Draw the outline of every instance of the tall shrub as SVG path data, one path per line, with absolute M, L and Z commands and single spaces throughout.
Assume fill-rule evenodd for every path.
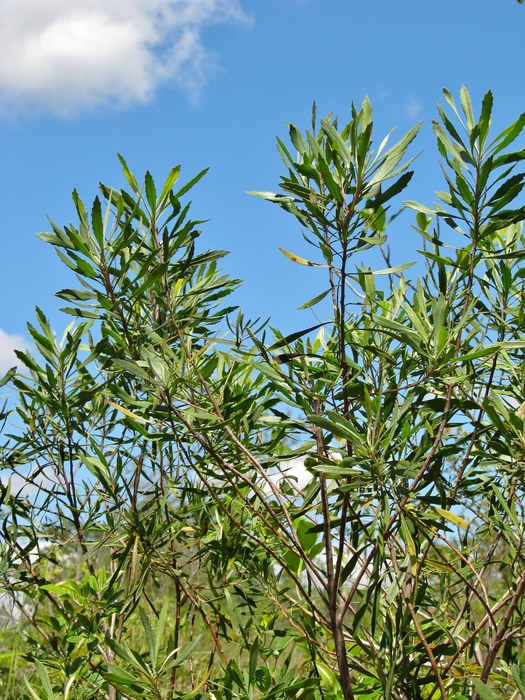
M 7 431 L 1 459 L 12 480 L 2 484 L 2 586 L 12 605 L 10 625 L 23 636 L 23 689 L 15 688 L 13 664 L 5 682 L 12 697 L 55 698 L 305 698 L 512 698 L 525 693 L 523 634 L 525 409 L 523 272 L 525 207 L 517 204 L 525 176 L 519 169 L 525 150 L 510 150 L 525 125 L 525 114 L 495 138 L 490 135 L 492 96 L 488 92 L 476 119 L 467 90 L 461 89 L 459 108 L 448 91 L 434 127 L 446 185 L 433 208 L 409 201 L 422 242 L 423 275 L 407 277 L 411 262 L 392 267 L 386 243 L 392 205 L 413 176 L 405 156 L 419 125 L 390 147 L 388 139 L 372 146 L 373 115 L 367 98 L 342 129 L 331 115 L 305 133 L 289 125 L 293 152 L 277 142 L 287 170 L 281 181 L 282 194 L 256 193 L 294 215 L 313 249 L 312 260 L 282 249 L 293 263 L 326 270 L 326 287 L 303 305 L 322 315 L 305 329 L 287 336 L 247 321 L 227 300 L 236 285 L 216 265 L 224 252 L 198 249 L 199 222 L 191 220 L 182 199 L 204 173 L 179 188 L 176 167 L 158 192 L 149 172 L 141 186 L 121 158 L 130 192 L 101 187 L 105 207 L 97 197 L 89 214 L 75 192 L 79 223 L 41 235 L 76 274 L 81 287 L 58 292 L 75 320 L 58 341 L 42 311 L 29 331 L 40 356 L 18 353 L 26 372 L 6 377 L 18 393 L 13 429 Z M 374 270 L 359 257 L 370 248 L 382 251 L 386 268 Z M 309 483 L 298 484 L 292 466 L 304 462 Z

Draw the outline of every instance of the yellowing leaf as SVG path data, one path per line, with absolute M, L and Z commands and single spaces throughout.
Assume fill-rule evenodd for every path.
M 449 565 L 439 560 L 431 559 L 427 558 L 424 562 L 424 566 L 432 570 L 436 571 L 445 572 L 450 572 L 454 569 Z
M 469 526 L 468 522 L 461 517 L 447 510 L 439 508 L 440 507 L 435 507 L 436 512 L 441 516 L 459 527 L 466 528 Z
M 152 421 L 139 416 L 135 414 L 129 410 L 124 407 L 118 405 L 110 400 L 108 400 L 107 403 L 117 410 L 123 413 L 134 420 L 145 423 L 152 423 Z
M 416 556 L 416 550 L 414 542 L 411 534 L 407 524 L 405 520 L 402 520 L 401 523 L 402 537 L 406 544 L 408 552 L 411 558 Z
M 324 266 L 307 260 L 288 251 L 282 248 L 278 248 L 287 258 L 296 263 L 307 266 L 320 267 L 324 267 Z

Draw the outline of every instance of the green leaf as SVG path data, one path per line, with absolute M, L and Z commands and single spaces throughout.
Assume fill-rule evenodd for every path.
M 92 225 L 93 233 L 101 249 L 104 244 L 104 228 L 100 200 L 98 195 L 93 202 L 92 213 Z
M 309 151 L 308 145 L 300 132 L 293 124 L 289 124 L 289 133 L 290 139 L 292 143 L 299 153 L 303 154 Z
M 259 641 L 257 636 L 251 647 L 249 661 L 249 667 L 248 676 L 250 685 L 255 678 L 255 675 L 259 653 Z
M 317 543 L 317 535 L 311 532 L 311 528 L 315 525 L 305 517 L 302 517 L 294 520 L 294 524 L 301 547 L 308 554 Z
M 364 274 L 381 275 L 389 275 L 398 273 L 411 267 L 417 262 L 415 261 L 407 263 L 401 264 L 393 267 L 377 270 L 364 271 Z
M 233 658 L 229 663 L 227 667 L 227 673 L 238 687 L 246 693 L 246 689 L 241 670 L 237 662 Z
M 312 307 L 318 303 L 328 295 L 331 291 L 331 289 L 329 289 L 316 296 L 304 304 L 299 307 L 298 306 L 298 310 L 301 310 Z
M 181 169 L 181 165 L 177 165 L 171 170 L 166 179 L 161 192 L 160 199 L 162 201 L 166 198 L 168 194 L 172 189 L 179 177 Z
M 388 237 L 387 234 L 383 234 L 385 235 L 366 237 L 367 236 L 360 237 L 360 239 L 359 240 L 370 245 L 382 245 L 386 242 Z
M 17 368 L 16 366 L 11 368 L 6 372 L 6 373 L 0 380 L 0 387 L 4 386 L 5 385 L 16 375 Z
M 458 143 L 451 140 L 446 132 L 440 124 L 434 121 L 433 124 L 433 130 L 438 140 L 442 145 L 445 150 L 442 155 L 447 159 L 447 154 L 457 161 L 457 166 L 460 172 L 463 167 L 467 164 L 475 166 L 476 165 L 472 157 L 465 148 L 462 143 Z
M 459 357 L 450 360 L 451 363 L 456 363 L 465 362 L 484 357 L 488 355 L 492 355 L 499 350 L 497 347 L 488 346 L 468 353 Z
M 464 113 L 466 118 L 467 126 L 469 130 L 473 130 L 475 125 L 475 121 L 470 96 L 465 86 L 462 86 L 460 90 L 460 102 Z
M 269 670 L 263 666 L 258 666 L 255 672 L 255 683 L 258 689 L 262 693 L 266 693 L 271 686 L 272 679 Z
M 316 660 L 316 667 L 322 682 L 326 687 L 333 691 L 337 692 L 339 685 L 336 676 L 332 670 L 328 666 L 322 662 Z
M 525 126 L 525 112 L 520 115 L 520 116 L 515 122 L 501 132 L 491 144 L 492 152 L 495 155 L 501 152 L 517 138 Z
M 80 318 L 91 319 L 95 320 L 100 318 L 100 314 L 98 312 L 92 311 L 77 307 L 61 307 L 60 311 L 69 315 L 74 316 Z
M 501 185 L 491 197 L 488 201 L 488 205 L 493 204 L 498 200 L 501 199 L 504 195 L 516 185 L 521 183 L 525 177 L 525 173 L 521 173 L 510 177 Z
M 399 322 L 376 314 L 372 314 L 372 319 L 378 326 L 392 330 L 405 335 L 413 335 L 419 338 L 419 334 L 415 330 L 411 328 L 406 326 Z
M 321 126 L 324 132 L 337 144 L 339 153 L 343 159 L 347 167 L 352 167 L 352 157 L 343 139 L 335 127 L 331 124 L 329 120 L 323 119 L 321 121 Z
M 146 198 L 148 203 L 150 207 L 151 212 L 154 214 L 156 210 L 157 198 L 156 191 L 153 179 L 149 171 L 146 171 L 145 178 L 145 186 Z
M 118 664 L 108 663 L 109 673 L 104 673 L 104 678 L 113 685 L 127 687 L 132 686 L 136 686 L 143 689 L 148 688 L 148 684 L 144 683 L 140 675 L 134 675 L 125 669 L 117 665 Z M 138 698 L 147 697 L 147 696 L 139 692 Z M 134 699 L 137 695 L 137 692 L 134 688 L 133 695 Z
M 139 614 L 144 631 L 150 657 L 151 664 L 154 670 L 156 667 L 156 659 L 157 641 L 153 632 L 150 621 L 148 617 L 143 608 L 139 605 Z
M 405 206 L 416 211 L 427 215 L 432 217 L 435 216 L 436 212 L 435 210 L 411 200 L 403 201 L 404 206 Z
M 493 95 L 491 91 L 488 91 L 485 95 L 482 102 L 482 108 L 480 118 L 480 135 L 479 137 L 481 145 L 483 146 L 486 140 L 490 126 L 493 102 Z
M 167 622 L 168 612 L 168 604 L 164 604 L 159 615 L 156 628 L 155 634 L 154 655 L 155 661 L 154 665 L 156 666 L 160 651 L 162 645 L 164 641 L 164 630 Z
M 47 700 L 54 700 L 55 697 L 47 671 L 43 664 L 37 659 L 34 662 L 37 669 L 42 685 L 43 689 L 47 696 Z
M 367 183 L 369 187 L 379 183 L 393 176 L 395 169 L 405 154 L 408 147 L 417 135 L 423 122 L 420 122 L 411 129 L 390 149 L 382 156 L 381 163 L 374 173 L 372 177 Z
M 525 697 L 525 666 L 512 665 L 512 676 L 516 684 L 517 688 L 523 697 Z
M 462 148 L 466 148 L 454 124 L 452 123 L 444 109 L 438 104 L 437 107 L 439 115 L 447 131 L 453 138 Z M 452 107 L 459 121 L 462 123 L 461 117 L 456 107 L 454 102 L 449 93 L 448 94 L 450 97 L 450 101 L 447 97 L 447 91 L 443 90 L 445 97 L 449 103 Z
M 326 323 L 320 323 L 308 328 L 288 335 L 282 338 L 268 348 L 269 351 L 273 351 L 283 347 L 290 344 L 308 333 L 318 329 L 322 326 L 326 325 Z
M 351 573 L 353 573 L 355 567 L 361 557 L 367 546 L 366 544 L 357 550 L 345 565 L 342 570 L 340 579 L 342 584 L 347 580 Z
M 185 645 L 184 648 L 180 648 L 176 656 L 174 655 L 166 662 L 162 665 L 165 669 L 169 669 L 177 667 L 183 664 L 193 652 L 201 643 L 201 635 L 198 635 L 190 642 Z
M 401 536 L 407 547 L 407 551 L 412 558 L 416 556 L 416 548 L 406 519 L 402 518 L 401 521 Z
M 86 277 L 90 279 L 97 279 L 98 277 L 97 273 L 90 263 L 83 259 L 79 257 L 76 261 L 76 269 L 81 275 Z
M 472 683 L 476 691 L 482 700 L 501 700 L 501 697 L 492 692 L 487 686 L 478 679 L 473 679 Z
M 229 590 L 226 588 L 224 591 L 224 598 L 226 606 L 227 611 L 230 619 L 231 626 L 235 633 L 240 637 L 242 637 L 242 631 L 243 625 L 241 617 L 238 613 L 238 609 L 236 604 L 234 603 Z
M 133 293 L 133 298 L 139 298 L 146 291 L 153 287 L 158 280 L 165 275 L 167 269 L 169 264 L 170 263 L 166 262 L 156 266 L 149 274 L 137 290 Z
M 136 193 L 134 194 L 140 195 L 140 188 L 136 179 L 129 169 L 126 162 L 123 157 L 123 156 L 117 153 L 119 159 L 122 167 L 123 172 L 128 183 L 132 189 Z
M 516 531 L 520 531 L 520 527 L 516 513 L 510 508 L 506 502 L 504 495 L 494 482 L 491 486 L 494 493 L 500 504 L 500 505 L 507 515 L 516 529 Z
M 412 178 L 414 173 L 413 170 L 405 173 L 392 185 L 372 199 L 369 206 L 372 208 L 376 208 L 382 205 L 404 190 Z
M 433 321 L 433 327 L 434 345 L 436 350 L 440 349 L 440 341 L 441 331 L 444 326 L 446 311 L 446 301 L 444 296 L 441 293 L 438 298 L 432 301 Z
M 84 301 L 91 300 L 96 298 L 96 294 L 94 292 L 86 290 L 64 289 L 55 293 L 55 296 L 64 300 L 69 301 Z
M 181 198 L 185 194 L 191 189 L 205 176 L 209 169 L 210 168 L 206 168 L 202 170 L 175 194 L 175 198 Z
M 327 411 L 328 418 L 311 414 L 307 416 L 309 422 L 330 432 L 336 436 L 348 441 L 352 442 L 356 440 L 359 442 L 362 440 L 362 436 L 356 430 L 349 421 L 333 411 Z
M 454 111 L 455 113 L 458 117 L 459 119 L 459 114 L 456 107 L 452 93 L 447 89 L 443 87 L 443 94 L 447 102 Z
M 23 676 L 23 680 L 26 686 L 26 687 L 30 694 L 33 699 L 34 700 L 42 700 L 42 698 L 40 694 L 36 692 L 29 682 L 26 676 Z M 53 696 L 50 697 L 53 699 Z
M 318 167 L 320 172 L 321 172 L 324 183 L 328 189 L 333 199 L 340 205 L 343 203 L 343 195 L 340 187 L 336 182 L 329 167 L 324 158 L 320 157 L 318 160 Z
M 456 185 L 460 195 L 469 208 L 474 204 L 474 194 L 469 184 L 465 178 L 459 175 L 456 175 Z

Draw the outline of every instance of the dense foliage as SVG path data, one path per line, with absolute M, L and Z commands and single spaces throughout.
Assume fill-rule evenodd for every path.
M 304 134 L 290 125 L 293 153 L 277 142 L 286 167 L 280 194 L 255 193 L 295 216 L 313 250 L 312 261 L 283 250 L 292 262 L 326 270 L 326 287 L 303 306 L 323 315 L 308 328 L 285 337 L 276 330 L 245 319 L 228 300 L 238 284 L 218 269 L 224 252 L 198 248 L 199 222 L 191 219 L 185 197 L 204 172 L 180 188 L 178 166 L 158 191 L 149 172 L 141 186 L 121 158 L 129 192 L 103 186 L 89 213 L 74 192 L 79 223 L 40 234 L 76 274 L 80 287 L 57 292 L 74 320 L 59 340 L 40 309 L 29 331 L 37 353 L 18 352 L 23 372 L 10 371 L 2 381 L 17 390 L 16 407 L 3 413 L 0 580 L 3 608 L 1 674 L 2 698 L 274 700 L 518 698 L 525 695 L 525 383 L 524 206 L 516 204 L 524 184 L 525 150 L 510 150 L 525 125 L 525 114 L 496 137 L 490 135 L 492 95 L 486 94 L 477 120 L 466 89 L 461 90 L 459 108 L 448 91 L 434 127 L 446 185 L 433 208 L 409 201 L 422 242 L 423 276 L 406 277 L 411 262 L 392 268 L 386 244 L 391 205 L 413 176 L 405 157 L 419 124 L 390 148 L 386 139 L 372 151 L 372 112 L 367 98 L 342 129 L 330 115 Z M 386 268 L 379 271 L 362 262 L 367 251 L 382 251 Z M 307 484 L 296 480 L 298 463 L 306 466 Z

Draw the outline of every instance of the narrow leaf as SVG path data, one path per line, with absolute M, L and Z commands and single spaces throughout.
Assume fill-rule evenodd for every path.
M 456 514 L 444 509 L 437 507 L 433 507 L 439 515 L 457 526 L 464 528 L 468 528 L 469 526 L 468 522 Z
M 314 326 L 291 334 L 279 340 L 271 346 L 270 345 L 269 351 L 277 350 L 282 347 L 290 344 L 304 335 L 318 329 L 322 326 L 326 325 L 325 323 L 321 323 Z
M 137 415 L 126 408 L 119 405 L 110 400 L 107 400 L 107 403 L 120 412 L 133 419 L 139 422 L 148 423 L 153 423 L 153 421 L 147 419 Z
M 92 213 L 92 225 L 93 233 L 100 247 L 102 247 L 104 243 L 104 237 L 103 233 L 104 229 L 102 216 L 101 205 L 98 195 L 93 202 Z
M 37 669 L 42 685 L 43 689 L 47 696 L 47 700 L 54 700 L 55 696 L 53 692 L 50 680 L 46 669 L 42 663 L 38 660 L 35 660 L 35 665 Z
M 181 165 L 177 165 L 171 170 L 166 179 L 161 192 L 160 198 L 161 202 L 168 194 L 172 189 L 174 185 L 177 181 L 179 177 L 181 169 Z
M 126 162 L 122 155 L 117 154 L 121 164 L 123 172 L 128 183 L 132 189 L 136 193 L 134 194 L 140 195 L 140 188 L 138 183 L 135 177 L 131 172 L 128 167 Z
M 7 372 L 0 380 L 0 387 L 4 386 L 6 384 L 16 375 L 17 366 L 10 368 Z
M 155 213 L 157 200 L 156 194 L 156 190 L 153 179 L 149 171 L 146 171 L 145 178 L 145 186 L 146 198 L 152 212 Z
M 289 133 L 291 142 L 299 153 L 303 154 L 309 151 L 308 145 L 300 132 L 293 124 L 289 124 Z
M 320 302 L 323 299 L 330 293 L 331 289 L 329 289 L 316 296 L 298 308 L 298 310 L 302 310 L 313 306 Z
M 467 126 L 469 130 L 473 130 L 475 125 L 475 121 L 470 96 L 465 86 L 462 86 L 460 90 L 460 102 L 464 113 L 466 118 Z
M 372 270 L 368 271 L 364 271 L 364 274 L 381 275 L 386 275 L 395 274 L 411 267 L 417 262 L 415 261 L 407 263 L 401 264 L 397 266 L 383 269 L 375 271 Z
M 201 171 L 185 185 L 175 194 L 175 198 L 179 198 L 185 194 L 196 184 L 205 176 L 209 169 L 210 168 L 206 168 Z
M 519 691 L 524 698 L 525 696 L 525 666 L 514 665 L 512 668 L 512 676 L 514 680 Z
M 288 251 L 282 248 L 278 248 L 287 258 L 296 263 L 307 266 L 316 267 L 326 267 L 325 265 L 321 265 L 307 260 Z
M 382 156 L 381 164 L 373 175 L 371 179 L 367 184 L 372 186 L 392 176 L 394 170 L 403 157 L 409 145 L 415 138 L 423 122 L 420 122 L 411 129 L 390 149 Z
M 483 683 L 478 679 L 474 679 L 472 682 L 477 693 L 482 700 L 501 700 L 500 696 L 499 696 L 494 693 Z
M 491 146 L 495 146 L 493 154 L 499 153 L 503 150 L 515 140 L 521 132 L 525 126 L 525 113 L 524 111 L 516 121 L 499 134 L 497 138 L 492 142 Z

